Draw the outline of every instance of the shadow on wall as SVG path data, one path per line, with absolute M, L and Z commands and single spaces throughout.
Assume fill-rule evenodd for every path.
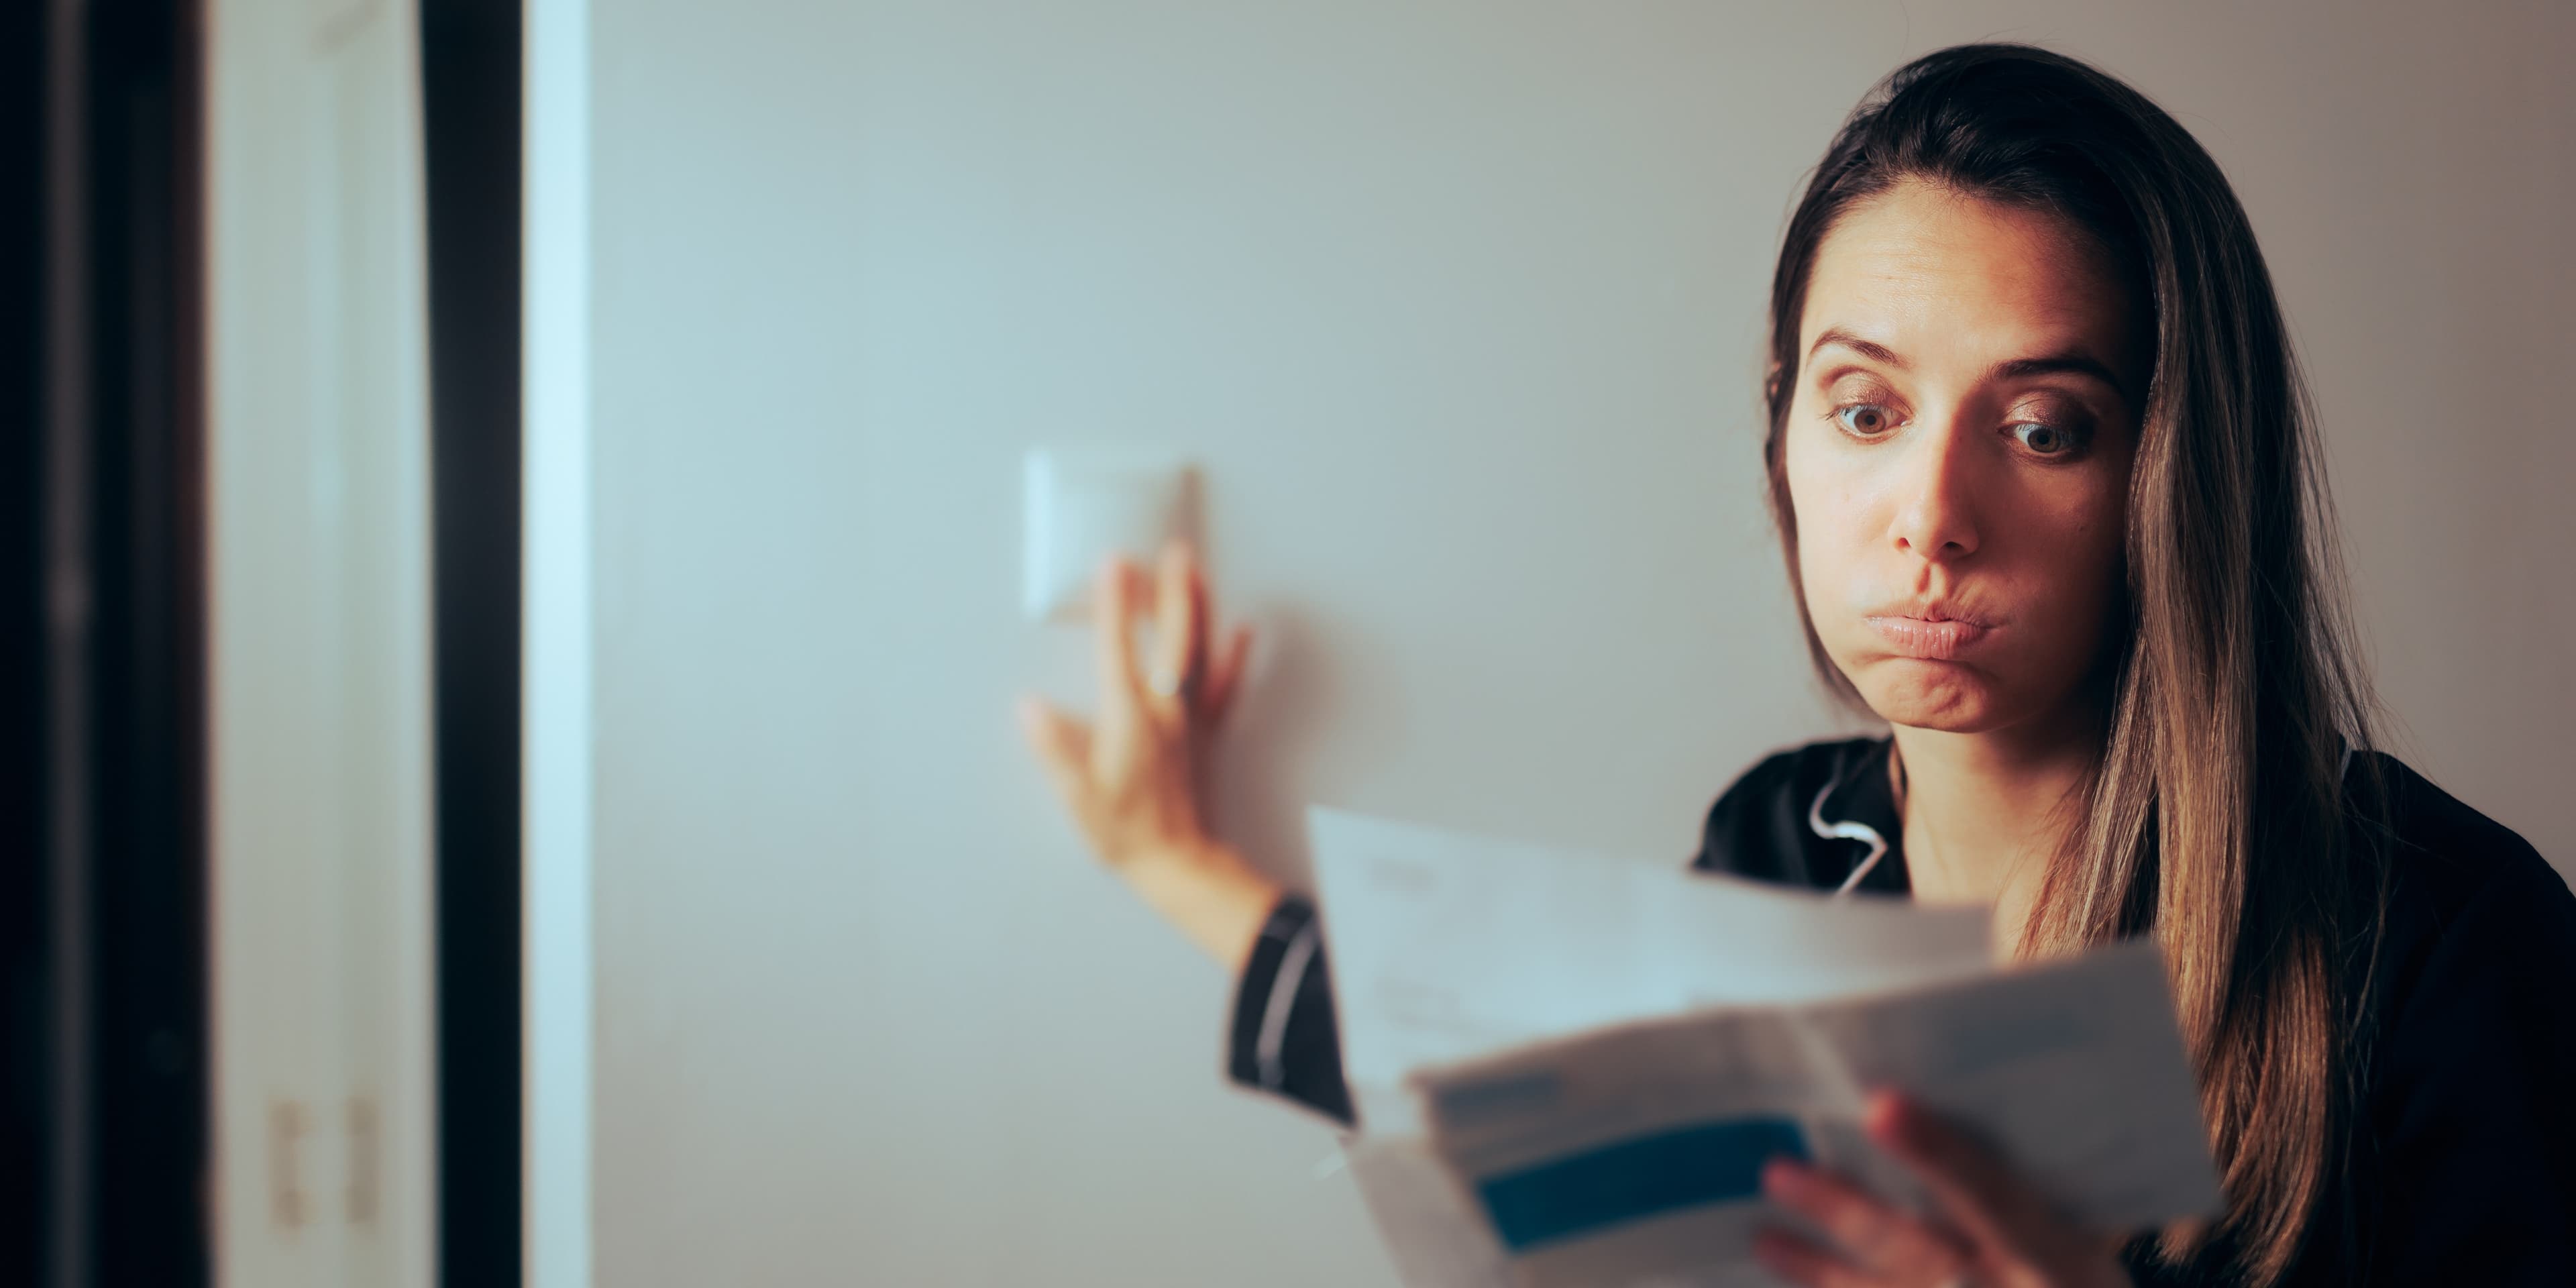
M 1334 636 L 1313 614 L 1294 605 L 1263 612 L 1255 621 L 1251 672 L 1217 746 L 1210 803 L 1213 829 L 1271 877 L 1294 889 L 1312 891 L 1311 860 L 1303 813 L 1312 799 L 1310 776 L 1323 730 L 1331 726 L 1340 685 L 1326 641 Z

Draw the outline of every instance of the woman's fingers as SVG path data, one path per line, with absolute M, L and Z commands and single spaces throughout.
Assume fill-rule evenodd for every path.
M 1764 1167 L 1761 1178 L 1765 1197 L 1807 1218 L 1862 1264 L 1876 1268 L 1963 1266 L 1970 1260 L 1968 1250 L 1920 1219 L 1829 1173 L 1786 1159 L 1774 1159 Z
M 1200 709 L 1204 720 L 1211 728 L 1221 724 L 1238 692 L 1248 661 L 1253 634 L 1248 626 L 1238 625 L 1231 631 L 1223 655 L 1210 661 Z
M 2064 1224 L 1986 1147 L 1937 1114 L 1891 1091 L 1873 1094 L 1862 1121 L 1871 1138 L 1895 1154 L 1916 1173 L 1960 1230 L 1982 1247 L 2019 1259 L 2046 1251 L 2035 1245 Z
M 1135 610 L 1133 570 L 1124 558 L 1113 558 L 1105 562 L 1096 576 L 1094 594 L 1095 649 L 1103 707 L 1101 715 L 1104 721 L 1136 710 L 1142 699 L 1142 684 L 1132 649 L 1129 626 Z
M 1805 1288 L 1880 1288 L 1881 1280 L 1849 1264 L 1830 1252 L 1804 1239 L 1777 1229 L 1765 1229 L 1757 1234 L 1754 1246 L 1755 1255 L 1779 1277 Z
M 1066 806 L 1078 815 L 1085 812 L 1089 787 L 1088 760 L 1089 728 L 1059 712 L 1038 699 L 1024 696 L 1017 707 L 1024 735 L 1040 761 L 1046 777 Z
M 1239 626 L 1229 633 L 1221 655 L 1212 653 L 1209 641 L 1213 632 L 1211 598 L 1196 554 L 1186 543 L 1174 542 L 1161 552 L 1150 570 L 1119 556 L 1104 562 L 1095 582 L 1095 645 L 1102 696 L 1101 727 L 1111 730 L 1134 729 L 1137 718 L 1152 712 L 1156 726 L 1175 730 L 1186 717 L 1210 728 L 1221 722 L 1241 688 L 1251 642 L 1250 630 Z M 1139 614 L 1153 618 L 1153 639 L 1141 664 L 1128 627 Z
M 1150 688 L 1155 709 L 1168 719 L 1180 717 L 1188 710 L 1195 669 L 1202 660 L 1194 650 L 1202 625 L 1196 620 L 1197 598 L 1191 587 L 1193 575 L 1188 549 L 1177 542 L 1167 545 L 1156 562 L 1154 593 L 1155 634 Z
M 1213 607 L 1204 567 L 1195 549 L 1184 545 L 1182 549 L 1190 616 L 1190 628 L 1186 655 L 1194 683 L 1192 689 L 1194 696 L 1203 696 L 1208 669 L 1214 660 L 1210 638 L 1213 627 Z
M 1999 1282 L 2077 1286 L 2129 1282 L 2115 1255 L 2118 1241 L 2106 1241 L 2060 1216 L 1991 1149 L 1949 1120 L 1891 1092 L 1879 1092 L 1865 1108 L 1863 1124 L 1872 1140 L 1910 1166 L 1940 1205 L 1943 1220 L 1930 1220 L 1885 1203 L 1830 1173 L 1782 1158 L 1766 1165 L 1761 1179 L 1766 1197 L 1809 1220 L 1844 1250 L 1841 1258 L 1782 1231 L 1766 1231 L 1756 1248 L 1777 1272 L 1803 1285 L 1940 1282 L 1972 1269 Z

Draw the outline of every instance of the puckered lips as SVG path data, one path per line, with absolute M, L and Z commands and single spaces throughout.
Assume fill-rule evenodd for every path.
M 1971 653 L 2006 624 L 2001 618 L 1956 600 L 1944 599 L 1909 599 L 1887 602 L 1864 614 L 1864 619 L 1895 652 L 1905 657 L 1937 661 L 1956 660 Z

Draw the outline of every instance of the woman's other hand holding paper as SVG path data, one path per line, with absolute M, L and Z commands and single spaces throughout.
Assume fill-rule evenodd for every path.
M 1873 1095 L 1863 1121 L 1871 1140 L 1910 1167 L 1936 1199 L 1942 1219 L 1928 1220 L 1877 1199 L 1841 1177 L 1788 1159 L 1774 1159 L 1762 1175 L 1766 1197 L 1807 1218 L 1843 1247 L 1839 1254 L 1783 1230 L 1765 1230 L 1755 1249 L 1773 1271 L 1792 1283 L 1816 1288 L 2130 1288 L 2132 1281 L 2114 1255 L 2121 1241 L 2067 1221 L 1990 1151 L 1947 1119 L 1891 1091 Z

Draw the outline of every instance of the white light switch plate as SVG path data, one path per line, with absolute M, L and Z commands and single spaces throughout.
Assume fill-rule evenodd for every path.
M 1025 458 L 1023 611 L 1030 621 L 1078 622 L 1089 617 L 1092 579 L 1100 563 L 1115 552 L 1149 563 L 1168 539 L 1192 536 L 1190 470 L 1177 454 L 1136 449 L 1032 449 Z

